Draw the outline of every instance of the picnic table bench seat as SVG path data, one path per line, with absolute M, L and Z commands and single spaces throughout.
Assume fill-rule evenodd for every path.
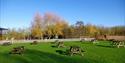
M 24 51 L 24 46 L 17 46 L 19 47 L 15 47 L 8 53 L 11 54 L 22 54 Z

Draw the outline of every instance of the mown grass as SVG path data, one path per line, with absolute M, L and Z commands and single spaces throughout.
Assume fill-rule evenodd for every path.
M 62 48 L 51 47 L 54 45 L 51 43 L 40 43 L 37 45 L 31 45 L 28 43 L 19 43 L 8 46 L 0 46 L 0 63 L 125 63 L 125 48 L 115 48 L 111 47 L 109 42 L 105 41 L 100 41 L 100 43 L 96 44 L 89 43 L 73 42 L 66 42 L 64 43 L 66 47 Z M 87 51 L 84 54 L 84 56 L 77 55 L 71 56 L 66 55 L 58 53 L 59 52 L 55 52 L 58 50 L 65 51 L 71 46 L 73 45 L 77 45 L 81 47 L 84 51 Z M 10 51 L 11 51 L 13 47 L 19 46 L 21 45 L 25 46 L 25 50 L 26 49 L 23 55 L 19 55 L 17 54 L 13 55 L 12 53 L 12 55 L 8 54 L 9 52 Z

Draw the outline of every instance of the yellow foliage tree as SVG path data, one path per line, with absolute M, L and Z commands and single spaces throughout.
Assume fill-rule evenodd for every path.
M 38 13 L 36 13 L 34 20 L 32 23 L 31 29 L 31 33 L 34 38 L 39 38 L 39 40 L 42 36 L 43 37 L 42 24 L 42 18 L 40 14 Z
M 64 29 L 67 25 L 68 24 L 64 21 L 57 21 L 54 28 L 54 33 L 55 37 L 58 37 L 58 35 L 62 35 L 63 36 L 64 35 L 63 31 Z
M 86 29 L 87 35 L 91 36 L 95 36 L 96 33 L 97 35 L 98 31 L 96 27 L 97 26 L 95 26 L 91 24 L 87 24 L 86 27 Z
M 45 13 L 44 18 L 44 22 L 45 24 L 44 25 L 46 29 L 46 33 L 50 39 L 51 36 L 53 36 L 57 37 L 59 35 L 63 35 L 63 30 L 64 28 L 67 24 L 65 21 L 58 16 L 53 13 L 52 13 L 48 12 L 50 13 Z

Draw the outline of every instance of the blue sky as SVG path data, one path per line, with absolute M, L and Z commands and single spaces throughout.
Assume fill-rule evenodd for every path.
M 121 25 L 125 25 L 125 0 L 0 0 L 0 25 L 1 27 L 10 28 L 18 28 L 29 27 L 31 23 L 31 21 L 33 21 L 34 16 L 36 12 L 40 12 L 42 16 L 45 12 L 52 12 L 60 16 L 66 20 L 69 24 L 75 24 L 77 20 L 78 21 L 82 21 L 86 24 L 87 23 L 91 23 L 96 25 L 113 26 Z

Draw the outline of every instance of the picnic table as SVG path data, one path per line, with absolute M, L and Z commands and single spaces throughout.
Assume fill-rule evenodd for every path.
M 8 46 L 12 44 L 11 42 L 6 42 L 1 45 L 5 46 Z
M 33 41 L 31 44 L 31 45 L 35 45 L 39 43 L 37 41 Z
M 79 55 L 83 56 L 83 53 L 81 53 L 86 51 L 84 51 L 78 46 L 70 46 L 70 48 L 71 49 L 67 50 L 67 53 L 71 56 L 75 54 L 79 54 Z
M 59 48 L 62 47 L 66 47 L 64 45 L 64 42 L 63 41 L 59 41 L 57 44 L 58 49 Z
M 111 44 L 114 48 L 116 45 L 117 48 L 121 47 L 125 47 L 125 42 L 120 40 L 116 40 L 112 39 L 111 41 L 113 42 Z
M 24 51 L 24 46 L 17 46 L 19 47 L 15 47 L 8 53 L 11 54 L 22 54 Z
M 95 38 L 83 38 L 79 40 L 81 41 L 79 42 L 89 42 L 94 44 L 99 43 Z

